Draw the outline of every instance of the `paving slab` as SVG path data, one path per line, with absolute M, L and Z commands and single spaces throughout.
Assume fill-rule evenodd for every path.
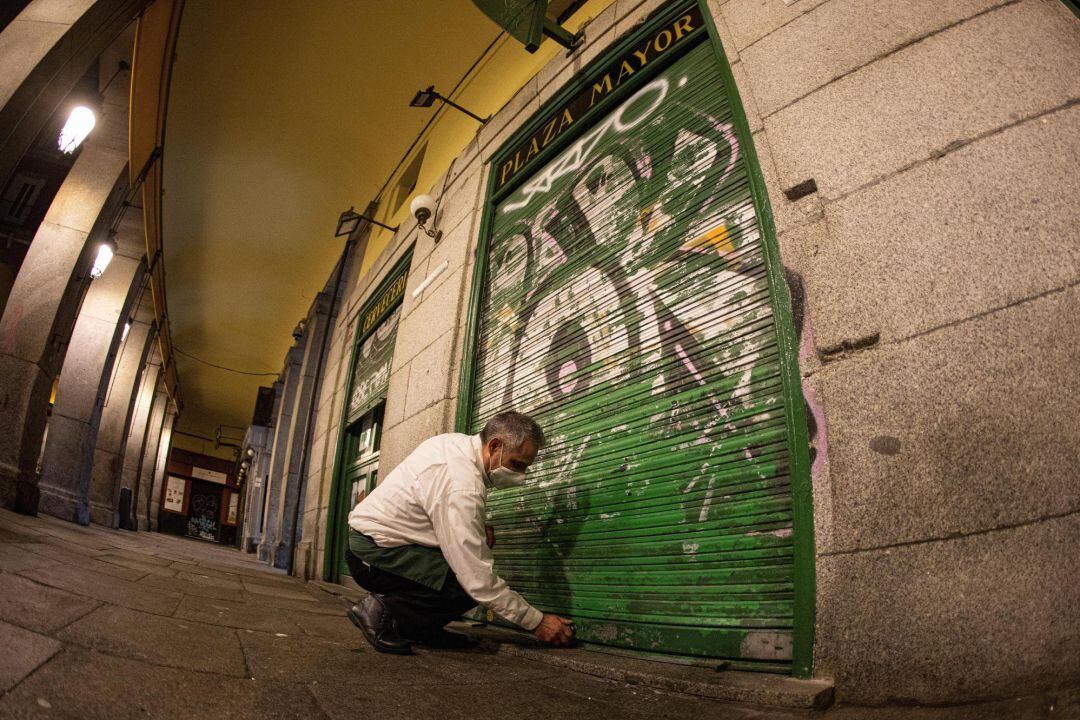
M 0 543 L 0 571 L 14 572 L 57 564 L 58 561 L 28 551 L 16 545 Z
M 74 566 L 55 566 L 25 571 L 21 574 L 38 582 L 102 601 L 137 610 L 170 616 L 179 603 L 179 598 L 156 592 L 131 582 Z
M 147 563 L 126 557 L 109 554 L 96 556 L 98 561 L 136 570 L 141 571 L 144 575 L 149 574 L 167 577 L 172 577 L 176 575 L 177 571 L 171 568 L 159 564 Z
M 0 619 L 34 631 L 49 634 L 65 626 L 100 606 L 99 602 L 34 582 L 27 578 L 8 573 L 0 573 Z
M 621 709 L 605 701 L 575 694 L 533 682 L 462 685 L 431 685 L 404 689 L 398 684 L 381 685 L 377 682 L 366 682 L 322 684 L 312 686 L 312 691 L 320 705 L 331 718 L 354 719 L 359 708 L 363 708 L 365 714 L 385 720 L 425 718 L 439 718 L 443 720 L 505 720 L 509 718 L 533 718 L 558 716 L 581 720 L 621 718 L 642 718 L 647 716 L 640 711 Z
M 247 678 L 245 659 L 234 629 L 153 615 L 114 606 L 103 606 L 67 627 L 56 635 L 59 640 L 111 655 L 116 655 L 160 665 Z
M 0 656 L 0 692 L 6 692 L 58 652 L 61 648 L 61 643 L 53 639 L 4 622 L 0 622 L 0 647 L 4 648 Z
M 234 591 L 239 594 L 244 588 L 239 579 L 234 579 L 218 575 L 211 575 L 201 572 L 178 571 L 176 575 L 178 579 L 187 581 L 197 585 L 212 587 Z
M 667 692 L 644 685 L 631 685 L 577 673 L 568 672 L 549 678 L 543 678 L 536 681 L 539 686 L 551 687 L 563 692 L 607 703 L 617 710 L 612 717 L 619 717 L 626 713 L 642 713 L 648 717 L 693 718 L 721 718 L 725 720 L 799 720 L 821 716 L 821 712 L 802 709 L 791 709 L 730 703 L 677 693 Z
M 214 566 L 205 566 L 194 562 L 180 561 L 172 561 L 168 567 L 178 572 L 185 572 L 196 574 L 240 581 L 244 578 L 237 573 Z
M 174 616 L 211 624 L 274 633 L 300 634 L 298 625 L 279 609 L 260 605 L 191 596 L 185 596 L 175 611 Z
M 204 709 L 212 709 L 215 716 L 238 720 L 265 720 L 269 718 L 324 718 L 308 693 L 289 692 L 293 688 L 274 688 L 251 680 L 157 666 L 77 648 L 67 648 L 63 653 L 0 699 L 0 717 L 41 718 L 69 718 L 81 720 L 144 720 L 149 717 L 163 720 L 191 716 Z
M 133 581 L 143 577 L 147 574 L 142 571 L 100 561 L 93 557 L 83 555 L 49 544 L 18 545 L 19 548 L 57 562 L 65 566 L 72 566 L 95 571 L 99 573 L 124 580 Z
M 350 642 L 358 636 L 359 631 L 343 613 L 336 615 L 294 614 L 293 619 L 305 635 L 314 636 L 333 641 L 344 642 Z
M 298 634 L 240 631 L 238 635 L 243 646 L 253 678 L 271 682 L 294 682 L 307 683 L 328 681 L 334 678 L 354 677 L 370 683 L 412 682 L 415 678 L 409 673 L 418 665 L 409 663 L 417 657 L 380 654 L 370 648 L 359 633 L 336 642 Z
M 100 559 L 111 558 L 121 558 L 133 561 L 143 565 L 154 565 L 164 567 L 170 565 L 172 561 L 155 556 L 149 549 L 135 550 L 120 548 L 116 548 L 98 556 Z
M 18 526 L 8 526 L 0 525 L 0 543 L 32 543 L 39 542 L 39 534 L 27 532 Z
M 267 595 L 260 595 L 245 593 L 244 598 L 247 602 L 299 613 L 327 615 L 342 615 L 352 604 L 336 598 L 322 601 L 318 601 L 313 598 L 309 600 L 296 600 L 289 598 L 283 598 Z
M 224 587 L 195 582 L 178 576 L 174 577 L 165 577 L 157 575 L 147 575 L 136 584 L 170 595 L 177 596 L 195 595 L 202 597 L 235 601 L 241 599 L 241 592 Z
M 245 590 L 250 593 L 261 595 L 272 596 L 276 598 L 289 599 L 310 602 L 315 602 L 313 595 L 305 589 L 302 584 L 269 584 L 262 582 L 254 582 L 245 578 L 243 582 Z

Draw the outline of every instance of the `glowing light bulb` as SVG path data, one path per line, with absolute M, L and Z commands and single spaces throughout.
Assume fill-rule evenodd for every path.
M 131 320 L 128 320 L 125 324 L 122 331 L 122 335 L 121 342 L 123 343 L 126 339 L 131 328 L 132 324 Z
M 75 151 L 93 129 L 96 123 L 95 113 L 87 107 L 79 105 L 73 109 L 58 138 L 58 147 L 64 153 L 69 154 Z
M 117 248 L 115 243 L 110 239 L 101 243 L 95 260 L 90 273 L 91 278 L 96 279 L 100 277 L 108 266 L 112 259 Z

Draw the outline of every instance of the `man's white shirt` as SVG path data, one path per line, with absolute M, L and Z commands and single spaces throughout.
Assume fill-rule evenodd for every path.
M 451 433 L 436 436 L 424 442 L 387 476 L 349 515 L 349 527 L 371 538 L 379 547 L 398 547 L 411 544 L 439 548 L 464 589 L 472 598 L 507 620 L 530 631 L 539 625 L 543 615 L 495 573 L 493 557 L 487 545 L 484 522 L 487 486 L 482 458 L 482 443 L 479 436 Z

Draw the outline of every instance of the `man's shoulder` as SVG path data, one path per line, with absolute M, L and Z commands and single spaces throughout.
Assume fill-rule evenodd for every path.
M 458 433 L 446 433 L 431 438 L 420 445 L 415 452 L 424 459 L 427 470 L 446 470 L 445 477 L 450 487 L 456 490 L 483 490 L 483 478 L 478 465 L 477 453 L 474 443 L 474 436 Z
M 461 433 L 444 433 L 430 438 L 421 443 L 413 453 L 431 460 L 445 462 L 453 458 L 467 460 L 475 464 L 475 449 L 473 443 L 474 436 Z

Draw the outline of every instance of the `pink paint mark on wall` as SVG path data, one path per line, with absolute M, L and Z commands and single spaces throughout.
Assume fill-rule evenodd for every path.
M 819 477 L 826 462 L 828 454 L 828 444 L 824 413 L 822 408 L 807 378 L 803 377 L 801 383 L 802 392 L 810 416 L 808 420 L 809 440 L 812 456 L 811 471 L 811 478 L 815 479 Z M 799 363 L 807 363 L 814 355 L 814 345 L 813 334 L 808 313 L 803 322 L 799 352 Z

